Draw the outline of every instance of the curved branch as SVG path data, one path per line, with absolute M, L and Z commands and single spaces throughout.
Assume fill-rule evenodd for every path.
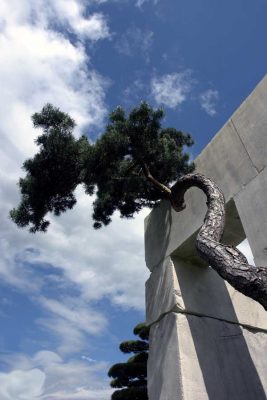
M 201 189 L 207 195 L 207 205 L 208 209 L 202 226 L 198 234 L 196 241 L 196 247 L 199 254 L 220 276 L 232 285 L 235 289 L 257 301 L 267 310 L 267 268 L 259 267 L 255 267 L 249 264 L 246 258 L 237 248 L 220 243 L 223 234 L 225 223 L 225 202 L 223 194 L 213 181 L 203 175 L 195 173 L 186 175 L 177 181 L 171 190 L 171 196 L 173 208 L 177 211 L 181 211 L 185 207 L 184 202 L 184 194 L 190 187 L 195 186 Z

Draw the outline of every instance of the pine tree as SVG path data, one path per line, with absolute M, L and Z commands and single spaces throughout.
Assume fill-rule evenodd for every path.
M 111 400 L 148 400 L 147 389 L 147 364 L 149 345 L 148 341 L 149 339 L 149 329 L 144 323 L 140 323 L 135 327 L 133 331 L 141 340 L 133 340 L 122 342 L 119 349 L 124 353 L 134 353 L 134 355 L 129 358 L 127 362 L 113 365 L 108 372 L 108 376 L 114 379 L 110 382 L 111 387 L 120 389 L 113 392 Z
M 133 109 L 128 116 L 121 107 L 116 108 L 109 116 L 109 121 L 103 134 L 93 144 L 84 136 L 76 140 L 73 134 L 75 123 L 69 115 L 48 104 L 39 113 L 35 113 L 32 118 L 34 127 L 43 129 L 43 134 L 37 137 L 36 142 L 39 147 L 39 152 L 31 159 L 25 161 L 23 167 L 26 172 L 26 177 L 20 179 L 19 184 L 21 195 L 21 201 L 18 207 L 9 212 L 12 219 L 19 227 L 29 226 L 31 232 L 46 231 L 50 222 L 44 217 L 50 212 L 58 215 L 74 206 L 76 202 L 74 191 L 79 184 L 83 185 L 87 194 L 97 194 L 93 206 L 94 227 L 98 228 L 111 222 L 111 217 L 117 209 L 122 217 L 130 218 L 144 207 L 154 208 L 162 198 L 168 197 L 169 185 L 182 175 L 192 171 L 194 167 L 189 161 L 189 155 L 183 151 L 184 146 L 191 146 L 193 142 L 191 136 L 173 128 L 163 128 L 161 124 L 164 114 L 162 109 L 153 110 L 147 103 L 142 103 L 139 107 Z

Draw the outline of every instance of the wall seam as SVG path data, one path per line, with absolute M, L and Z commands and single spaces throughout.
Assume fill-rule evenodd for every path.
M 252 165 L 256 170 L 258 174 L 260 172 L 253 162 L 253 160 L 252 160 L 248 151 L 246 148 L 244 143 L 240 135 L 239 134 L 234 122 L 232 118 L 230 118 L 230 121 L 242 145 L 243 146 L 246 153 L 248 157 L 251 162 Z
M 147 326 L 151 327 L 157 323 L 158 323 L 166 316 L 172 313 L 177 314 L 191 315 L 200 318 L 207 318 L 219 321 L 228 323 L 242 327 L 246 329 L 253 330 L 259 332 L 267 333 L 267 329 L 253 326 L 251 325 L 233 321 L 226 319 L 221 318 L 203 314 L 196 313 L 191 311 L 183 310 L 177 310 L 176 306 L 175 305 L 172 309 L 160 315 L 158 319 Z

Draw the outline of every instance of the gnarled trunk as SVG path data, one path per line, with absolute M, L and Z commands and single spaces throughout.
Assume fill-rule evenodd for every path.
M 196 242 L 196 247 L 199 254 L 220 276 L 232 285 L 235 289 L 257 301 L 267 310 L 267 268 L 250 266 L 246 258 L 237 248 L 220 243 L 223 234 L 225 222 L 225 202 L 223 194 L 213 181 L 203 175 L 196 173 L 186 175 L 179 179 L 175 185 L 171 188 L 171 194 L 170 198 L 173 208 L 178 212 L 185 208 L 184 199 L 184 194 L 190 187 L 195 186 L 201 189 L 207 195 L 207 205 L 208 209 L 202 226 L 198 234 Z

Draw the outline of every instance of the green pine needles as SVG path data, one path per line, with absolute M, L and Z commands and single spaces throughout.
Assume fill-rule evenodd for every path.
M 58 215 L 74 206 L 76 202 L 74 192 L 78 184 L 83 185 L 88 195 L 96 194 L 93 206 L 94 227 L 99 228 L 103 225 L 108 225 L 114 212 L 119 211 L 121 217 L 130 218 L 144 207 L 154 208 L 162 198 L 168 198 L 170 192 L 169 185 L 183 175 L 193 171 L 194 165 L 189 162 L 189 155 L 184 152 L 184 146 L 190 147 L 193 143 L 191 136 L 173 128 L 163 128 L 161 124 L 164 114 L 162 109 L 153 109 L 146 103 L 141 103 L 140 107 L 135 108 L 127 115 L 121 107 L 116 108 L 109 116 L 109 121 L 103 134 L 94 143 L 90 143 L 86 136 L 76 139 L 73 134 L 75 123 L 70 116 L 49 104 L 43 107 L 40 113 L 35 113 L 32 117 L 34 127 L 43 129 L 43 133 L 35 140 L 40 150 L 33 158 L 25 161 L 23 167 L 27 175 L 19 181 L 21 200 L 19 206 L 10 212 L 11 219 L 20 227 L 28 226 L 31 232 L 46 231 L 50 222 L 45 218 L 49 212 Z
M 134 355 L 129 358 L 127 362 L 115 364 L 111 367 L 108 373 L 109 377 L 113 378 L 110 384 L 112 388 L 118 388 L 119 390 L 114 391 L 110 400 L 148 400 L 147 389 L 147 364 L 149 345 L 149 328 L 143 323 L 139 323 L 134 329 L 134 334 L 139 336 L 140 340 L 132 340 L 120 343 L 120 350 L 124 353 L 134 353 Z

